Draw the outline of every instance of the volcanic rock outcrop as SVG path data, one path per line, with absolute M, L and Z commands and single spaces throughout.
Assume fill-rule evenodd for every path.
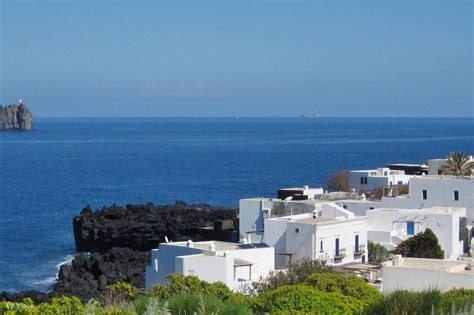
M 101 296 L 106 290 L 108 285 L 112 284 L 120 280 L 127 282 L 137 287 L 143 287 L 145 282 L 145 266 L 149 263 L 150 257 L 150 252 L 144 252 L 134 251 L 128 248 L 113 248 L 105 253 L 94 253 L 90 254 L 82 253 L 76 255 L 71 264 L 61 266 L 57 281 L 52 296 L 71 295 L 78 297 L 82 300 L 87 300 Z
M 81 253 L 75 256 L 71 264 L 60 266 L 59 277 L 51 296 L 66 295 L 74 295 L 85 301 L 93 297 L 100 297 L 105 291 L 107 286 L 118 281 L 125 281 L 143 289 L 145 281 L 145 266 L 150 263 L 150 250 L 158 247 L 160 243 L 165 241 L 165 236 L 174 241 L 181 241 L 191 239 L 195 241 L 208 240 L 230 240 L 232 236 L 236 236 L 234 228 L 237 218 L 237 209 L 227 208 L 215 208 L 204 204 L 188 205 L 178 200 L 175 205 L 157 206 L 150 203 L 143 205 L 129 205 L 122 207 L 114 205 L 94 212 L 90 207 L 84 208 L 79 215 L 72 220 L 77 251 L 92 252 L 91 254 Z
M 237 216 L 237 209 L 225 208 L 214 208 L 206 204 L 188 205 L 178 200 L 175 205 L 157 206 L 150 203 L 143 205 L 128 205 L 124 208 L 114 205 L 95 212 L 89 207 L 84 208 L 79 216 L 73 218 L 73 227 L 76 246 L 76 250 L 92 252 L 109 250 L 114 247 L 125 247 L 140 251 L 149 251 L 153 248 L 157 248 L 160 242 L 164 242 L 165 236 L 174 241 L 179 241 L 191 239 L 195 241 L 207 240 L 211 238 L 228 240 L 228 235 L 221 236 L 219 230 L 209 234 L 211 230 L 202 228 L 213 226 L 215 220 L 235 220 Z
M 33 119 L 32 114 L 24 104 L 20 101 L 18 104 L 5 106 L 0 106 L 0 130 L 32 130 L 33 126 Z

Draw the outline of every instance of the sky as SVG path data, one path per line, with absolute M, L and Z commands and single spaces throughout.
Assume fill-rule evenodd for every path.
M 0 0 L 0 104 L 11 104 L 21 98 L 36 116 L 47 117 L 192 116 L 294 116 L 317 113 L 321 116 L 454 117 L 474 116 L 473 83 L 473 10 L 471 1 L 198 1 L 48 1 Z

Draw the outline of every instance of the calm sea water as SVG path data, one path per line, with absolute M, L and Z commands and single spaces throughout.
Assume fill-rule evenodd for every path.
M 188 202 L 203 202 L 215 205 L 237 206 L 239 198 L 275 195 L 278 187 L 307 185 L 320 186 L 331 171 L 343 168 L 365 168 L 380 167 L 392 162 L 418 163 L 429 158 L 444 157 L 449 151 L 462 150 L 474 153 L 474 119 L 426 119 L 320 118 L 314 119 L 292 118 L 179 118 L 157 119 L 37 119 L 35 132 L 0 132 L 0 290 L 48 289 L 54 280 L 58 265 L 74 253 L 72 218 L 87 204 L 96 207 L 113 204 L 142 203 L 150 201 L 160 204 L 171 203 L 178 199 Z

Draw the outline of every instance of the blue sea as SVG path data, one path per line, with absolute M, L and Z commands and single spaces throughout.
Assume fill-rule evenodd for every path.
M 382 167 L 389 163 L 419 163 L 427 159 L 443 157 L 450 151 L 466 151 L 474 153 L 474 119 L 336 118 L 98 118 L 94 119 L 36 119 L 34 132 L 0 132 L 0 290 L 19 291 L 29 289 L 47 290 L 51 288 L 60 264 L 68 261 L 75 251 L 72 229 L 72 219 L 86 204 L 96 208 L 116 203 L 120 204 L 153 202 L 157 204 L 166 204 L 181 200 L 189 203 L 202 202 L 214 205 L 237 206 L 240 198 L 259 196 L 274 196 L 278 188 L 303 185 L 320 186 L 331 171 L 345 168 L 350 169 Z

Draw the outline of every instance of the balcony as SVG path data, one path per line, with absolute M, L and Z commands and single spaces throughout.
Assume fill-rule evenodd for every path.
M 334 259 L 335 261 L 342 260 L 346 255 L 346 250 L 345 248 L 341 248 L 337 253 L 335 250 L 334 255 Z
M 354 247 L 354 255 L 355 257 L 360 256 L 362 256 L 365 252 L 366 248 L 365 250 L 365 245 L 359 245 L 358 248 Z

